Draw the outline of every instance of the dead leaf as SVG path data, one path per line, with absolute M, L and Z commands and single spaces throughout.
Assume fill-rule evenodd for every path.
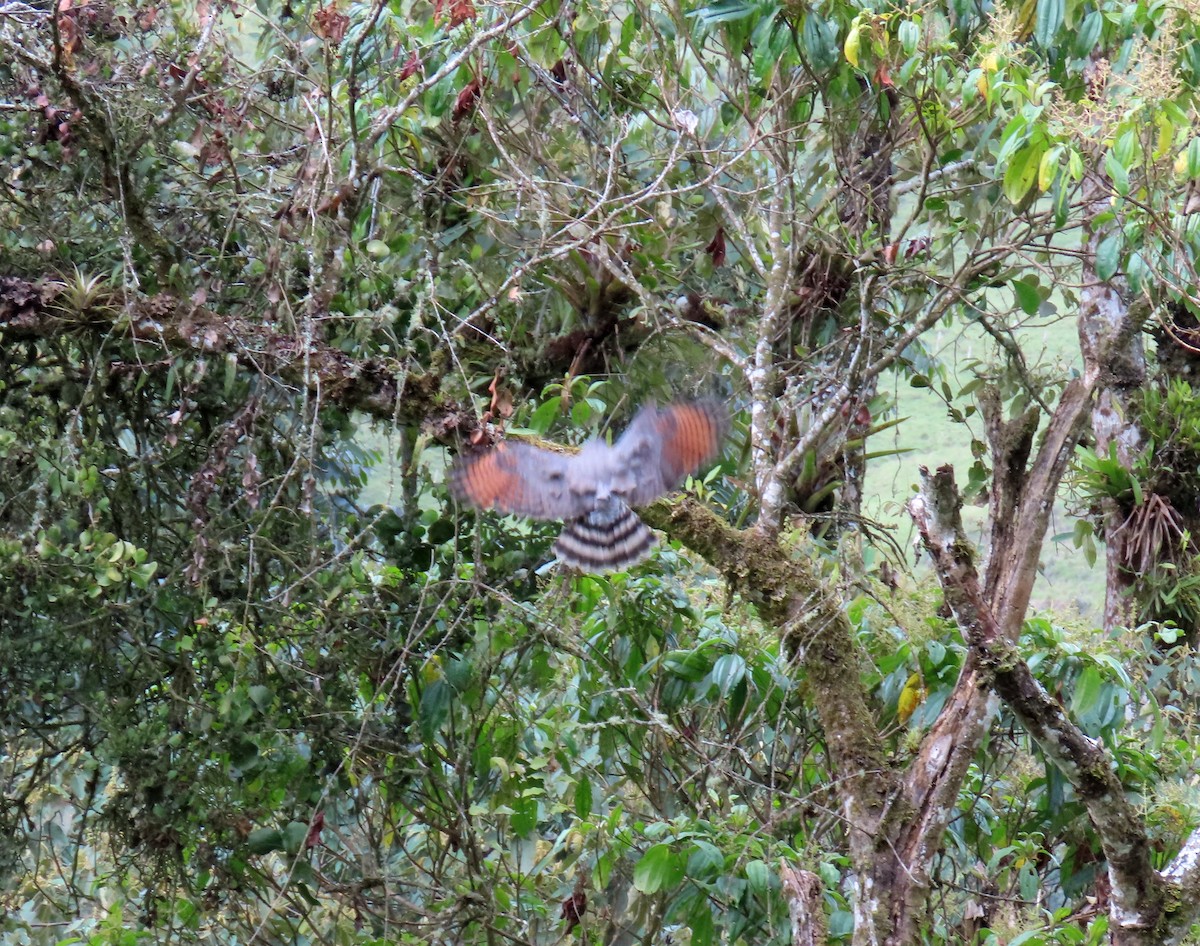
M 476 78 L 470 81 L 467 86 L 462 89 L 457 97 L 452 113 L 452 119 L 457 122 L 473 109 L 482 92 L 482 84 L 480 79 Z
M 724 231 L 723 227 L 718 226 L 716 232 L 709 244 L 705 247 L 705 251 L 711 258 L 714 267 L 720 267 L 725 263 L 726 257 L 726 244 Z
M 305 843 L 305 850 L 310 849 L 316 846 L 320 841 L 320 836 L 323 829 L 325 819 L 323 811 L 318 811 L 311 821 L 308 834 Z
M 331 5 L 320 9 L 313 15 L 314 31 L 317 35 L 335 45 L 340 44 L 346 34 L 351 19 L 346 15 L 337 11 L 335 6 Z
M 442 20 L 443 16 L 448 14 L 449 25 L 453 27 L 476 17 L 477 13 L 471 0 L 435 0 L 434 20 L 436 24 Z
M 587 908 L 587 897 L 583 887 L 578 885 L 573 893 L 562 901 L 561 917 L 567 921 L 567 932 L 571 933 L 579 924 Z
M 401 82 L 413 75 L 419 70 L 421 63 L 420 58 L 415 50 L 409 56 L 401 70 L 399 77 Z

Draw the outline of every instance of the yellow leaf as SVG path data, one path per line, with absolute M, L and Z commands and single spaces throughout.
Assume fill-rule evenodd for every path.
M 1188 152 L 1185 147 L 1178 155 L 1174 163 L 1174 171 L 1177 176 L 1182 176 L 1187 173 L 1188 163 Z
M 1158 128 L 1158 137 L 1153 157 L 1157 160 L 1161 159 L 1168 151 L 1174 137 L 1174 126 L 1170 120 L 1164 115 L 1159 115 L 1156 120 Z
M 422 680 L 427 684 L 433 683 L 441 679 L 443 675 L 441 659 L 439 655 L 435 654 L 429 657 L 422 667 L 420 672 Z
M 851 28 L 844 45 L 844 52 L 847 60 L 853 67 L 859 67 L 860 40 L 859 29 L 856 22 Z
M 1040 192 L 1044 192 L 1049 189 L 1056 176 L 1062 151 L 1062 146 L 1057 146 L 1048 150 L 1042 157 L 1039 165 L 1038 180 L 1038 187 Z
M 899 722 L 903 724 L 907 722 L 915 711 L 924 701 L 927 694 L 919 674 L 914 672 L 908 679 L 898 698 L 897 715 Z

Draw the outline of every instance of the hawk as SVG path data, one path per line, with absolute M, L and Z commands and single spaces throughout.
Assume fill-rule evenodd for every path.
M 461 459 L 449 476 L 452 495 L 476 507 L 543 520 L 565 520 L 565 525 L 553 548 L 561 563 L 588 572 L 623 570 L 642 560 L 656 541 L 652 532 L 630 507 L 643 506 L 679 486 L 687 476 L 718 454 L 728 426 L 727 411 L 717 401 L 705 400 L 658 407 L 652 404 L 643 407 L 612 446 L 597 437 L 588 440 L 577 454 L 567 455 L 520 442 L 504 441 L 485 453 Z

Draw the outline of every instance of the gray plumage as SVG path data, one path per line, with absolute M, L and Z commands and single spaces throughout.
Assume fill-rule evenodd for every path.
M 545 520 L 565 519 L 564 530 L 554 546 L 560 562 L 585 571 L 624 570 L 644 558 L 655 541 L 653 534 L 630 507 L 644 505 L 679 486 L 687 476 L 718 453 L 728 424 L 724 407 L 712 400 L 642 408 L 614 445 L 593 437 L 573 456 L 518 442 L 502 442 L 490 451 L 461 460 L 450 476 L 450 487 L 456 497 L 478 507 Z

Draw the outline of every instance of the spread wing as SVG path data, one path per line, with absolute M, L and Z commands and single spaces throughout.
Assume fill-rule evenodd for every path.
M 450 474 L 449 487 L 456 498 L 482 509 L 494 509 L 507 514 L 517 514 L 541 520 L 574 519 L 584 515 L 591 507 L 590 499 L 594 492 L 579 492 L 579 477 L 572 475 L 572 465 L 578 459 L 520 442 L 503 442 L 487 452 L 460 459 Z
M 728 425 L 728 415 L 723 405 L 713 399 L 673 405 L 659 409 L 651 404 L 640 411 L 614 446 L 631 475 L 627 488 L 619 492 L 633 506 L 644 505 L 679 486 L 685 478 L 719 453 Z

